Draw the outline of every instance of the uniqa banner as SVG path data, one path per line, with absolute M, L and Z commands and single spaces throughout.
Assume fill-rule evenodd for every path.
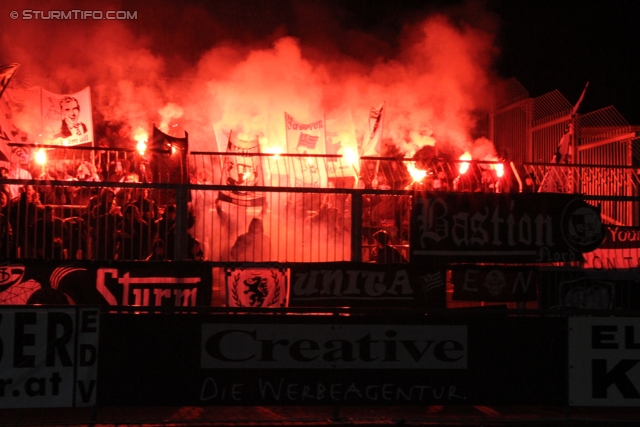
M 592 251 L 599 247 L 604 238 L 604 228 L 601 221 L 599 208 L 592 206 L 576 195 L 548 193 L 500 193 L 447 193 L 426 192 L 417 194 L 412 198 L 411 249 L 411 259 L 416 262 L 438 260 L 461 262 L 526 262 L 536 263 L 580 261 L 583 253 Z
M 446 304 L 446 267 L 430 265 L 426 268 L 405 264 L 343 263 L 322 263 L 291 266 L 291 284 L 290 306 L 297 307 L 311 306 L 320 307 L 397 307 L 444 308 Z

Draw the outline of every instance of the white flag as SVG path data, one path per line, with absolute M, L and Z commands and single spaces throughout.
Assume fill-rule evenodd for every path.
M 292 116 L 285 112 L 285 118 L 287 145 L 288 153 L 304 155 L 307 154 L 326 154 L 326 149 L 325 122 L 324 117 L 309 123 L 302 123 L 298 121 Z M 328 180 L 325 158 L 312 156 L 308 157 L 301 157 L 291 157 L 291 166 L 292 176 L 290 177 L 291 185 L 298 187 L 326 188 Z
M 380 156 L 382 149 L 382 128 L 385 111 L 384 102 L 377 107 L 371 108 L 368 121 L 368 126 L 365 133 L 365 136 L 362 147 L 362 156 Z

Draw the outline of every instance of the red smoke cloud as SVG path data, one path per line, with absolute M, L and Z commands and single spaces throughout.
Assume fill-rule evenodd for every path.
M 497 54 L 491 25 L 479 24 L 478 16 L 492 17 L 475 8 L 473 21 L 461 19 L 460 8 L 454 13 L 436 12 L 405 26 L 394 38 L 380 38 L 393 33 L 344 26 L 346 10 L 309 2 L 256 2 L 256 10 L 229 3 L 200 3 L 193 1 L 179 7 L 171 3 L 112 2 L 48 2 L 45 8 L 24 0 L 1 6 L 0 63 L 22 63 L 15 82 L 27 85 L 37 85 L 54 92 L 71 93 L 91 85 L 95 121 L 124 122 L 132 128 L 146 127 L 179 124 L 178 128 L 188 131 L 192 151 L 223 151 L 229 130 L 249 136 L 260 135 L 264 144 L 284 146 L 284 111 L 305 122 L 350 109 L 358 136 L 362 139 L 370 107 L 385 102 L 387 113 L 382 134 L 407 156 L 428 143 L 457 156 L 466 150 L 481 158 L 494 156 L 492 144 L 476 136 L 478 113 L 489 111 L 492 100 L 492 65 Z M 9 11 L 37 10 L 125 10 L 138 13 L 136 20 L 10 20 Z

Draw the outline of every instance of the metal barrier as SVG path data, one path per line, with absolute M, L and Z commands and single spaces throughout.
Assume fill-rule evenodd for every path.
M 518 167 L 496 161 L 447 161 L 440 159 L 364 159 L 357 177 L 347 174 L 348 168 L 340 157 L 331 157 L 335 171 L 341 170 L 345 175 L 328 177 L 324 187 L 305 186 L 316 178 L 301 178 L 302 186 L 294 186 L 298 182 L 273 173 L 279 161 L 272 155 L 264 156 L 269 169 L 268 182 L 287 184 L 280 186 L 258 185 L 224 185 L 219 160 L 212 154 L 193 156 L 191 164 L 196 183 L 190 185 L 129 182 L 105 182 L 44 180 L 4 180 L 5 187 L 22 187 L 27 190 L 1 207 L 3 219 L 0 229 L 0 253 L 6 257 L 31 258 L 117 260 L 177 260 L 186 259 L 218 261 L 295 262 L 370 261 L 377 244 L 374 234 L 381 231 L 387 232 L 389 242 L 409 260 L 411 196 L 417 191 L 502 192 L 539 191 L 543 182 L 551 180 L 563 183 L 565 191 L 580 193 L 590 202 L 601 206 L 603 222 L 614 225 L 636 226 L 639 180 L 637 170 L 627 167 L 581 166 L 528 163 Z M 76 203 L 55 203 L 55 193 L 63 193 Z M 316 155 L 315 164 L 329 160 Z M 532 177 L 535 183 L 529 185 L 525 177 Z M 282 156 L 298 161 L 300 156 Z

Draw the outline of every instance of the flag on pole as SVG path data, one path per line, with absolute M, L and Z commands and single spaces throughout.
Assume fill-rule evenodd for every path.
M 539 192 L 544 192 L 567 193 L 571 192 L 571 177 L 567 168 L 553 166 L 546 173 L 540 185 Z M 562 137 L 558 145 L 551 163 L 560 164 L 568 164 L 570 161 L 570 151 L 574 137 L 573 124 L 570 122 L 567 130 Z
M 150 157 L 150 167 L 152 174 L 152 182 L 157 183 L 164 183 L 185 184 L 189 183 L 188 162 L 188 133 L 186 132 L 184 138 L 175 137 L 164 133 L 154 125 L 151 141 L 147 149 Z
M 326 154 L 326 138 L 325 131 L 326 129 L 324 117 L 309 123 L 302 123 L 297 120 L 291 115 L 285 112 L 285 118 L 287 145 L 288 153 L 304 155 L 313 154 Z M 307 157 L 303 156 L 289 158 L 291 166 L 288 170 L 293 173 L 290 179 L 291 185 L 298 187 L 308 187 L 323 188 L 327 187 L 327 171 L 325 158 L 312 156 Z
M 226 153 L 223 157 L 222 178 L 222 184 L 236 187 L 232 190 L 223 190 L 219 192 L 218 199 L 227 202 L 236 204 L 242 206 L 263 206 L 265 201 L 264 193 L 255 191 L 253 187 L 264 186 L 262 163 L 262 157 L 251 155 L 260 153 L 259 139 L 257 136 L 251 140 L 243 140 L 232 131 L 229 136 Z
M 0 162 L 9 162 L 11 154 L 11 149 L 8 144 L 13 141 L 16 133 L 16 129 L 9 120 L 11 116 L 9 104 L 0 98 Z
M 575 105 L 572 109 L 572 111 L 571 113 L 573 117 L 577 112 L 580 105 L 583 100 L 587 89 L 589 84 L 589 82 L 587 82 L 580 97 Z
M 17 89 L 12 87 L 5 90 L 3 95 L 0 99 L 0 140 L 17 143 L 36 142 L 40 141 L 38 137 L 41 133 L 41 113 L 40 109 L 41 93 L 41 87 L 34 87 L 27 89 Z
M 0 65 L 0 100 L 2 97 L 2 95 L 19 66 L 21 64 L 15 63 L 11 63 L 13 64 Z
M 385 111 L 384 102 L 377 107 L 372 107 L 370 111 L 368 122 L 368 126 L 366 130 L 362 148 L 362 156 L 380 156 L 382 149 L 382 130 Z
M 327 166 L 329 178 L 350 178 L 357 179 L 359 166 L 358 157 L 359 152 L 357 138 L 350 109 L 344 109 L 334 113 L 333 117 L 326 118 L 326 150 L 328 155 L 341 155 L 342 157 L 328 159 Z
M 572 162 L 571 155 L 575 140 L 575 128 L 574 130 L 575 117 L 580 105 L 584 98 L 589 82 L 587 82 L 578 100 L 571 110 L 571 115 L 567 129 L 561 138 L 558 144 L 551 162 L 557 164 L 568 164 Z M 545 175 L 539 188 L 539 192 L 550 192 L 567 193 L 571 192 L 572 186 L 571 173 L 567 173 L 569 168 L 561 168 L 551 167 Z
M 163 183 L 184 184 L 189 183 L 188 166 L 188 133 L 186 132 L 183 138 L 176 137 L 166 134 L 159 129 L 154 124 L 153 127 L 152 137 L 146 150 L 149 163 L 149 168 L 151 172 L 151 182 L 158 183 Z M 176 204 L 176 194 L 174 190 L 155 191 L 154 196 L 157 203 L 163 205 Z
M 304 149 L 315 150 L 317 142 L 319 138 L 318 136 L 315 136 L 307 134 L 303 132 L 301 132 L 298 141 L 297 148 L 299 151 L 301 146 Z

